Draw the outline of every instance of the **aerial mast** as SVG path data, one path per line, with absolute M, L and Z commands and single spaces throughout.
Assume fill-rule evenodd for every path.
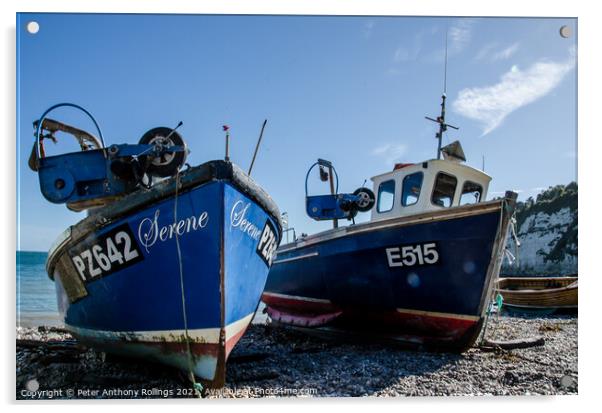
M 447 30 L 446 32 L 445 43 L 444 84 L 442 98 L 441 108 L 441 112 L 440 116 L 435 119 L 425 116 L 426 119 L 435 122 L 439 124 L 439 130 L 436 134 L 436 138 L 438 139 L 437 155 L 437 159 L 440 159 L 441 155 L 441 150 L 443 133 L 447 130 L 448 127 L 458 130 L 459 128 L 455 126 L 445 123 L 445 113 L 446 91 L 447 64 L 448 52 Z

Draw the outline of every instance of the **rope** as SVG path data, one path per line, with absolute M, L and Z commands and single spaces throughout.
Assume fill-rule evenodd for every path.
M 516 230 L 517 220 L 515 214 L 514 214 L 511 219 L 510 224 L 511 222 L 511 234 L 515 245 L 515 249 L 516 267 L 520 267 L 519 254 L 519 249 L 521 245 L 521 243 L 518 237 Z
M 481 333 L 481 339 L 477 341 L 479 341 L 479 346 L 483 345 L 487 331 L 488 324 L 492 311 L 494 302 L 498 302 L 494 298 L 495 288 L 492 288 L 489 305 L 489 307 L 486 313 L 485 318 L 484 324 Z M 506 210 L 507 206 L 506 202 L 503 202 L 503 206 L 500 212 L 500 226 L 503 221 L 504 217 L 504 213 Z M 499 261 L 500 269 L 505 255 L 506 248 L 504 244 L 501 257 L 497 258 L 500 262 Z M 499 272 L 495 278 L 495 279 L 491 281 L 495 284 L 499 278 Z M 499 319 L 499 315 L 501 311 L 501 308 L 498 308 L 498 321 Z M 502 242 L 506 242 L 506 238 L 504 235 Z
M 187 313 L 186 308 L 185 293 L 183 273 L 183 262 L 182 258 L 178 232 L 174 230 L 175 236 L 176 246 L 178 259 L 181 293 L 182 311 L 185 330 L 186 345 L 189 373 L 189 378 L 193 385 L 197 397 L 201 398 L 202 396 L 203 387 L 201 383 L 196 383 L 193 367 L 193 358 L 190 345 L 190 338 L 188 328 Z M 175 181 L 176 184 L 174 202 L 174 223 L 177 227 L 177 209 L 180 180 L 180 174 L 178 168 Z

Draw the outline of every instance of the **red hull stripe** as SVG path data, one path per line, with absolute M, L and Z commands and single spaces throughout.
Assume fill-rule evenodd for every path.
M 316 327 L 328 324 L 332 321 L 341 322 L 351 328 L 370 326 L 391 334 L 400 335 L 410 331 L 415 332 L 425 337 L 431 336 L 449 340 L 460 337 L 480 321 L 478 316 L 408 309 L 397 309 L 393 311 L 376 311 L 372 312 L 357 308 L 339 308 L 328 300 L 271 293 L 265 292 L 261 298 L 268 306 L 268 313 L 272 319 L 286 324 L 310 327 Z
M 161 354 L 176 354 L 187 355 L 187 346 L 185 342 L 167 342 L 149 341 L 121 342 L 112 340 L 92 339 L 93 343 L 103 348 L 115 350 L 119 352 L 129 352 L 134 353 L 137 351 L 128 349 L 144 347 L 159 350 Z M 197 343 L 191 342 L 190 347 L 192 354 L 196 356 L 204 356 L 217 357 L 219 350 L 219 343 Z M 77 338 L 84 342 L 90 342 L 90 338 L 78 336 Z
M 234 347 L 242 337 L 246 331 L 246 327 L 228 339 L 226 342 L 225 348 L 226 352 L 226 358 L 227 358 Z
M 262 301 L 268 306 L 280 309 L 285 309 L 294 312 L 295 310 L 304 313 L 310 313 L 317 314 L 335 312 L 340 310 L 337 306 L 333 305 L 329 300 L 306 297 L 264 292 L 262 296 Z
M 297 314 L 294 315 L 289 313 L 280 311 L 269 306 L 267 309 L 268 314 L 273 320 L 287 324 L 305 327 L 315 327 L 324 325 L 330 322 L 342 314 L 341 311 L 330 313 L 322 313 L 318 315 L 309 315 L 305 314 L 301 315 Z
M 264 292 L 261 300 L 269 306 L 275 307 L 281 309 L 297 310 L 302 312 L 309 313 L 320 312 L 320 310 L 327 312 L 336 312 L 342 310 L 328 299 L 319 299 L 315 298 Z M 401 315 L 418 316 L 440 319 L 459 320 L 474 322 L 479 321 L 479 316 L 448 313 L 399 308 L 395 310 Z
M 414 316 L 419 316 L 433 318 L 460 320 L 471 321 L 479 321 L 479 316 L 457 314 L 451 313 L 447 313 L 428 311 L 417 310 L 409 309 L 404 309 L 398 308 L 396 311 L 401 314 L 409 315 Z

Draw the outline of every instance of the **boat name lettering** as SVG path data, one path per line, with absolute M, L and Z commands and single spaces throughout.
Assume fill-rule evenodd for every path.
M 246 219 L 247 212 L 250 206 L 250 203 L 245 204 L 243 201 L 239 200 L 233 205 L 230 216 L 231 222 L 231 228 L 236 228 L 245 233 L 255 240 L 258 240 L 262 233 L 256 225 Z
M 433 242 L 428 243 L 417 244 L 386 248 L 386 252 L 389 268 L 398 267 L 408 267 L 437 264 L 440 258 L 437 243 Z
M 138 237 L 148 254 L 151 247 L 158 241 L 164 242 L 175 237 L 175 233 L 179 236 L 205 228 L 208 224 L 209 216 L 206 210 L 197 216 L 190 216 L 163 226 L 159 226 L 159 220 L 160 210 L 157 209 L 153 218 L 145 218 L 139 223 L 138 230 Z
M 86 283 L 110 274 L 143 260 L 143 256 L 130 228 L 128 224 L 123 224 L 102 235 L 93 237 L 90 241 L 86 241 L 79 244 L 69 250 L 69 255 L 74 266 L 82 280 Z
M 269 268 L 272 264 L 275 253 L 278 246 L 278 241 L 276 235 L 276 231 L 271 223 L 268 218 L 262 232 L 256 251 Z

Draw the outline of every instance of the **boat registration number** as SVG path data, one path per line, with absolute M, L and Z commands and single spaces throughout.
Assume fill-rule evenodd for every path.
M 143 256 L 130 228 L 127 224 L 123 224 L 104 234 L 89 241 L 81 243 L 69 250 L 69 254 L 74 265 L 79 275 L 84 282 L 89 282 L 125 268 L 142 260 Z
M 278 240 L 276 235 L 276 231 L 268 219 L 259 238 L 258 246 L 257 244 L 256 252 L 269 268 L 272 264 L 275 253 L 278 246 Z
M 430 265 L 437 264 L 440 258 L 437 243 L 433 242 L 428 243 L 386 248 L 386 253 L 389 267 L 408 267 L 424 265 Z

